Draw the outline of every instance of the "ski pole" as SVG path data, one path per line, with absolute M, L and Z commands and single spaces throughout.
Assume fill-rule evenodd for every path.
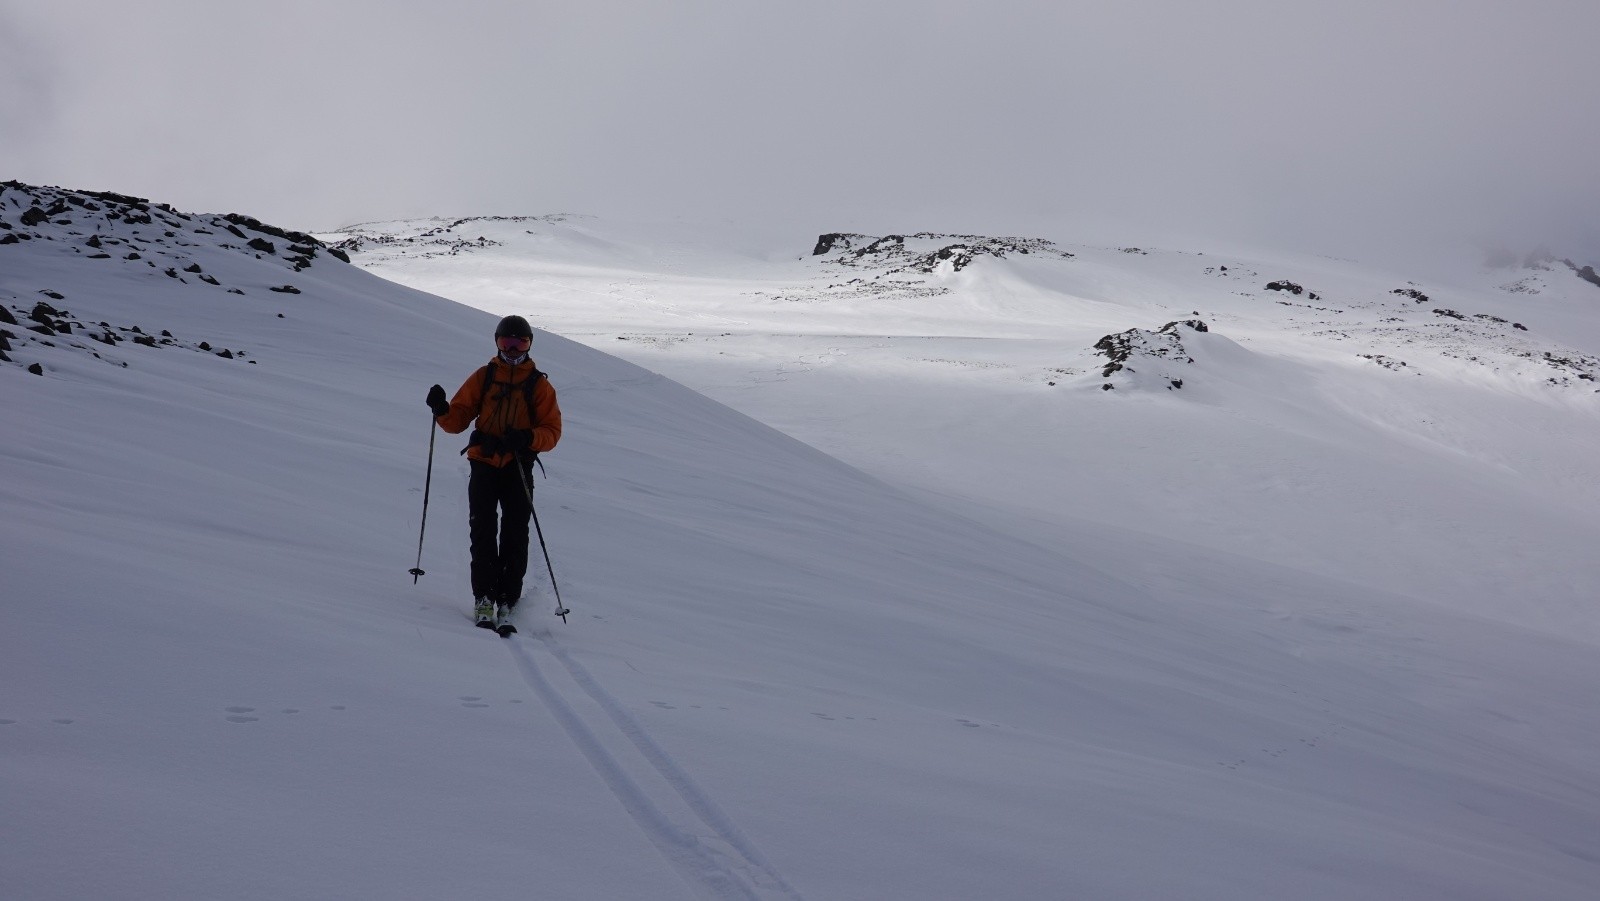
M 418 578 L 426 572 L 420 568 L 423 542 L 425 535 L 426 519 L 431 488 L 431 473 L 437 429 L 437 420 L 434 418 L 430 434 L 429 449 L 424 494 L 423 507 L 416 566 L 409 570 L 413 577 L 414 585 L 417 584 Z
M 545 540 L 533 502 L 530 479 L 531 462 L 526 470 L 523 466 L 520 458 L 514 462 L 522 479 L 530 510 L 530 513 L 551 580 L 557 604 L 555 615 L 560 616 L 565 624 L 570 610 L 563 604 Z

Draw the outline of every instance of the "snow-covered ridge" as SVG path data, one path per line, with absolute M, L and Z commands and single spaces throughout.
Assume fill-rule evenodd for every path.
M 0 362 L 25 359 L 37 374 L 54 354 L 78 353 L 126 366 L 131 356 L 114 350 L 125 342 L 151 348 L 185 348 L 229 359 L 246 359 L 250 353 L 220 336 L 173 333 L 168 323 L 138 315 L 123 297 L 166 279 L 197 291 L 196 302 L 229 304 L 229 297 L 300 294 L 296 277 L 316 265 L 346 265 L 348 256 L 311 235 L 276 227 L 241 214 L 199 215 L 178 211 L 169 205 L 127 195 L 26 185 L 15 181 L 0 184 L 0 247 L 13 256 L 25 247 L 37 257 L 84 261 L 99 268 L 116 292 L 67 293 L 67 286 L 39 277 L 22 287 L 0 288 L 0 323 L 17 329 L 0 331 Z
M 1463 369 L 1548 389 L 1595 391 L 1600 359 L 1564 327 L 1576 304 L 1600 304 L 1600 290 L 1582 280 L 1581 268 L 1532 255 L 1508 282 L 1505 268 L 1484 270 L 1484 289 L 1428 284 L 1324 261 L 1290 263 L 1150 248 L 1065 245 L 1045 238 L 926 232 L 880 235 L 832 231 L 761 266 L 741 265 L 739 295 L 790 308 L 797 327 L 834 320 L 849 329 L 883 311 L 911 303 L 915 318 L 950 323 L 947 327 L 978 335 L 1010 324 L 1039 334 L 1080 332 L 1070 318 L 1085 299 L 1100 302 L 1091 321 L 1103 318 L 1105 300 L 1128 307 L 1128 316 L 1114 328 L 1074 338 L 1077 343 L 1025 375 L 1034 385 L 1140 389 L 1130 374 L 1164 368 L 1135 346 L 1111 379 L 1098 346 L 1135 330 L 1152 331 L 1183 317 L 1204 320 L 1218 339 L 1248 339 L 1257 353 L 1300 354 L 1307 349 L 1412 377 L 1453 377 Z M 561 214 L 523 217 L 472 217 L 365 224 L 326 237 L 366 266 L 411 268 L 460 255 L 463 267 L 495 267 L 508 260 L 548 260 L 558 267 L 580 261 L 635 260 L 642 273 L 658 266 L 658 256 L 642 252 L 626 230 L 590 217 Z M 1181 290 L 1192 309 L 1172 308 L 1154 323 L 1145 318 L 1140 293 L 1153 289 L 1167 295 Z M 697 280 L 697 294 L 673 300 L 672 308 L 687 311 L 700 301 L 726 319 L 714 281 Z M 1229 364 L 1203 360 L 1148 382 L 1159 390 L 1173 390 L 1173 381 L 1205 376 L 1206 367 Z M 647 345 L 706 338 L 705 331 L 671 336 L 620 328 L 617 336 Z M 996 307 L 987 297 L 1031 297 L 1050 300 Z M 996 361 L 968 360 L 963 365 L 993 368 Z M 606 292 L 585 289 L 591 307 Z M 1544 303 L 1517 303 L 1536 294 Z

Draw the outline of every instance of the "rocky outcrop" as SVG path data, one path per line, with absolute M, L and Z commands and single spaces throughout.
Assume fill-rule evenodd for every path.
M 1150 377 L 1143 382 L 1161 385 L 1168 390 L 1178 390 L 1183 387 L 1185 379 L 1177 375 L 1176 370 L 1194 363 L 1194 358 L 1185 344 L 1191 334 L 1209 333 L 1210 327 L 1201 319 L 1171 321 L 1155 331 L 1136 328 L 1102 337 L 1094 346 L 1097 355 L 1106 359 L 1100 370 L 1103 390 L 1114 390 L 1117 386 L 1111 379 L 1113 375 L 1141 373 Z

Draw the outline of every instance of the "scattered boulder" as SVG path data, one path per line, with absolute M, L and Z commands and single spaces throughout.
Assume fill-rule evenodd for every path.
M 247 245 L 250 249 L 269 254 L 275 254 L 275 244 L 262 238 L 256 238 L 250 240 Z
M 295 286 L 286 284 L 286 285 L 268 288 L 270 291 L 278 293 L 295 294 L 299 294 L 303 292 Z
M 1272 281 L 1265 286 L 1267 290 L 1287 292 L 1297 296 L 1303 294 L 1305 289 L 1300 285 L 1287 280 Z
M 20 221 L 26 227 L 32 227 L 41 224 L 49 219 L 49 214 L 41 208 L 35 205 L 31 207 L 22 214 Z
M 1430 299 L 1427 295 L 1416 289 L 1412 288 L 1398 288 L 1390 292 L 1393 294 L 1407 297 L 1418 303 L 1427 303 Z

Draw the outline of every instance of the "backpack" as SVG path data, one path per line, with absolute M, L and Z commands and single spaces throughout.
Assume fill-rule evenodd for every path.
M 530 430 L 538 427 L 538 421 L 534 399 L 534 390 L 539 380 L 548 378 L 546 374 L 535 367 L 532 373 L 519 384 L 526 405 Z M 495 376 L 496 360 L 491 359 L 485 367 L 484 381 L 480 394 L 480 411 L 483 399 L 488 399 L 496 383 Z M 480 430 L 475 428 L 469 437 L 468 445 L 462 449 L 461 454 L 465 454 L 471 447 L 478 445 L 491 445 L 504 440 L 499 436 L 486 436 Z M 538 463 L 542 472 L 544 467 L 536 451 L 532 456 L 531 463 Z M 501 397 L 496 399 L 504 399 L 505 393 L 512 390 L 513 386 L 508 384 L 502 388 Z M 507 451 L 521 458 L 520 451 Z

